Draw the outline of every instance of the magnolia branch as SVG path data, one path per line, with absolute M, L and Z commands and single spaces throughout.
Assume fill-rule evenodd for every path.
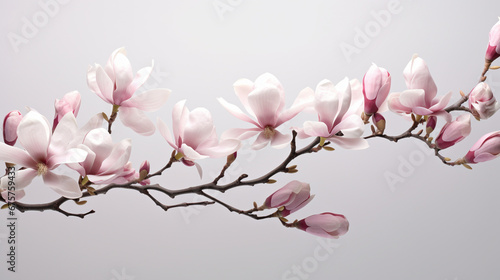
M 230 165 L 234 159 L 229 160 L 223 168 L 220 175 L 211 182 L 182 189 L 167 189 L 158 184 L 147 185 L 143 186 L 138 184 L 138 180 L 123 184 L 111 184 L 98 189 L 94 189 L 89 185 L 85 185 L 86 190 L 83 191 L 80 199 L 73 199 L 61 197 L 51 202 L 40 204 L 27 204 L 20 202 L 12 202 L 20 212 L 31 211 L 40 211 L 51 210 L 62 213 L 67 216 L 73 216 L 82 218 L 95 212 L 94 210 L 84 213 L 78 214 L 70 213 L 62 209 L 61 205 L 68 201 L 72 200 L 81 206 L 87 202 L 83 199 L 98 195 L 102 195 L 113 189 L 126 189 L 135 190 L 147 196 L 158 206 L 166 211 L 173 208 L 197 205 L 205 206 L 217 203 L 225 207 L 229 210 L 241 214 L 257 219 L 269 218 L 273 215 L 263 216 L 258 216 L 252 213 L 255 209 L 244 211 L 231 206 L 207 194 L 204 190 L 210 189 L 219 191 L 223 193 L 230 189 L 243 186 L 253 186 L 258 184 L 271 183 L 275 182 L 271 177 L 279 173 L 293 173 L 297 172 L 296 166 L 288 166 L 291 161 L 302 155 L 319 151 L 323 147 L 317 145 L 321 142 L 319 137 L 313 140 L 310 144 L 299 150 L 296 150 L 296 132 L 292 130 L 292 140 L 290 144 L 290 151 L 286 159 L 280 164 L 266 174 L 254 179 L 244 180 L 249 176 L 246 174 L 242 174 L 234 181 L 224 185 L 218 185 L 219 179 L 223 177 L 225 171 Z M 210 199 L 212 201 L 194 202 L 188 203 L 188 202 L 172 205 L 168 205 L 161 202 L 152 195 L 149 191 L 156 191 L 173 198 L 179 195 L 190 194 L 197 194 Z M 168 163 L 163 168 L 156 172 L 148 175 L 144 178 L 149 178 L 160 175 L 176 161 L 174 150 Z M 1 201 L 6 202 L 1 197 Z

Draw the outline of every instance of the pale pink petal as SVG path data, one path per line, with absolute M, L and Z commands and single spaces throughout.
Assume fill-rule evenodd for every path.
M 277 127 L 293 118 L 299 113 L 304 110 L 308 107 L 312 107 L 314 103 L 314 91 L 310 88 L 304 88 L 299 94 L 290 108 L 282 112 L 278 117 L 275 127 Z
M 264 148 L 270 141 L 270 139 L 265 136 L 264 132 L 261 132 L 257 138 L 252 145 L 251 144 L 252 149 L 257 150 Z
M 334 85 L 331 81 L 324 79 L 317 85 L 315 93 L 315 109 L 318 113 L 319 121 L 326 124 L 328 130 L 332 129 L 335 118 L 338 112 L 340 94 L 337 91 Z
M 189 111 L 187 107 L 185 106 L 186 100 L 181 100 L 175 104 L 173 109 L 172 112 L 172 126 L 174 138 L 177 144 L 177 146 L 181 146 L 182 144 L 182 140 L 184 133 L 184 128 L 189 116 Z
M 107 102 L 112 104 L 112 100 L 107 97 L 109 96 L 104 96 L 97 82 L 96 73 L 98 68 L 102 66 L 97 64 L 93 66 L 89 66 L 87 72 L 87 81 L 88 87 L 102 99 Z
M 49 187 L 60 195 L 71 199 L 78 198 L 82 196 L 82 192 L 81 191 L 78 182 L 68 176 L 55 174 L 49 171 L 43 177 L 44 183 L 49 186 Z
M 179 149 L 179 148 L 176 144 L 176 143 L 172 138 L 172 136 L 166 124 L 159 118 L 157 118 L 157 126 L 160 133 L 169 144 L 171 146 L 175 149 Z
M 281 102 L 281 98 L 280 93 L 276 87 L 268 86 L 255 89 L 249 94 L 248 99 L 249 104 L 255 114 L 258 121 L 261 127 L 269 126 L 275 127 L 275 126 L 279 112 L 278 110 L 280 106 Z
M 447 122 L 451 122 L 452 120 L 452 115 L 449 113 L 443 110 L 444 111 L 433 112 L 432 115 L 437 116 L 443 117 L 446 121 Z
M 276 112 L 281 112 L 283 109 L 285 105 L 285 97 L 284 90 L 281 84 L 277 78 L 273 75 L 272 74 L 267 72 L 261 75 L 255 80 L 254 87 L 254 91 L 257 90 L 270 87 L 274 88 L 278 91 L 279 95 L 279 100 L 278 106 L 276 110 Z M 256 115 L 257 118 L 258 114 L 253 110 Z
M 433 100 L 434 105 L 429 108 L 430 110 L 434 111 L 438 111 L 442 110 L 446 107 L 450 100 L 452 95 L 452 92 L 448 92 L 446 95 L 440 98 Z
M 254 113 L 250 107 L 248 101 L 248 96 L 250 93 L 254 88 L 254 83 L 251 81 L 247 79 L 238 79 L 233 85 L 235 93 L 238 97 L 240 101 L 243 105 L 246 110 L 252 117 L 256 118 L 256 117 Z
M 365 149 L 369 147 L 368 143 L 365 139 L 361 138 L 356 138 L 340 137 L 334 136 L 326 139 L 337 145 L 343 148 L 352 150 L 356 150 Z
M 113 173 L 117 170 L 122 169 L 128 162 L 130 157 L 131 149 L 131 139 L 124 139 L 118 143 L 114 146 L 112 151 L 108 157 L 103 161 L 100 170 L 101 174 Z
M 364 130 L 364 124 L 360 116 L 356 115 L 350 115 L 350 116 L 344 119 L 336 126 L 335 127 L 333 131 L 331 131 L 331 134 L 335 134 L 339 132 L 340 130 L 345 135 L 343 136 L 352 137 L 359 137 L 363 134 Z M 349 134 L 345 133 L 349 130 Z
M 400 97 L 401 93 L 392 93 L 388 96 L 387 101 L 388 99 L 388 106 L 390 110 L 396 113 L 405 113 L 407 114 L 412 112 L 412 109 L 402 105 L 400 101 Z
M 152 135 L 155 131 L 155 127 L 152 121 L 146 116 L 144 112 L 138 109 L 130 107 L 120 107 L 119 112 L 120 119 L 124 125 L 132 129 L 137 133 L 146 136 Z
M 47 119 L 35 111 L 30 111 L 24 116 L 19 125 L 17 130 L 18 138 L 19 143 L 23 146 L 35 161 L 39 162 L 45 160 L 47 156 L 47 152 L 50 141 L 51 135 L 51 130 L 48 123 Z
M 271 141 L 270 145 L 274 148 L 283 148 L 287 146 L 291 141 L 292 137 L 291 134 L 283 134 L 276 130 L 275 129 L 274 135 L 271 140 Z
M 6 162 L 18 164 L 24 167 L 27 167 L 35 169 L 37 164 L 30 155 L 26 151 L 19 148 L 8 145 L 4 143 L 0 142 L 0 161 L 4 161 Z
M 102 96 L 104 100 L 112 104 L 120 105 L 121 104 L 116 104 L 113 100 L 113 92 L 114 86 L 113 82 L 100 65 L 98 65 L 96 71 L 96 81 Z
M 25 195 L 25 193 L 24 189 L 20 189 L 22 190 L 18 190 L 14 191 L 14 201 L 18 201 L 22 199 Z M 9 191 L 2 191 L 1 187 L 0 189 L 2 198 L 6 201 L 8 201 L 9 197 Z M 10 196 L 11 198 L 13 197 L 11 196 Z
M 349 109 L 351 102 L 351 90 L 349 81 L 347 77 L 346 77 L 335 86 L 336 90 L 340 93 L 339 100 L 339 108 L 335 117 L 335 120 L 333 125 L 336 126 L 342 120 Z
M 113 51 L 109 58 L 108 59 L 104 69 L 106 73 L 112 81 L 114 84 L 115 79 L 114 66 L 114 61 L 115 57 L 119 54 L 125 55 L 126 57 L 126 51 L 124 47 L 120 47 Z
M 55 129 L 50 141 L 49 150 L 49 156 L 60 153 L 67 149 L 70 143 L 73 139 L 78 129 L 75 117 L 70 111 L 69 113 L 65 114 L 60 121 Z
M 426 115 L 430 115 L 434 113 L 435 112 L 427 108 L 417 106 L 412 108 L 413 113 L 424 116 Z
M 306 121 L 303 126 L 304 130 L 304 134 L 305 133 L 310 136 L 328 137 L 331 135 L 328 129 L 326 124 L 322 122 L 312 121 Z
M 67 150 L 62 153 L 55 155 L 49 158 L 46 163 L 48 168 L 51 169 L 56 168 L 59 164 L 74 163 L 83 162 L 87 156 L 87 151 L 77 148 L 73 148 L 68 150 Z
M 212 117 L 209 111 L 205 108 L 197 108 L 189 113 L 187 121 L 184 127 L 183 141 L 189 146 L 196 150 L 199 145 L 207 141 L 215 132 L 215 126 L 214 128 Z M 216 135 L 215 138 L 216 141 Z
M 128 96 L 132 96 L 136 91 L 139 88 L 146 82 L 150 75 L 152 71 L 154 64 L 153 62 L 153 66 L 149 67 L 145 67 L 141 69 L 137 72 L 135 77 L 132 82 L 131 82 L 127 88 L 126 92 Z
M 243 128 L 231 128 L 231 129 L 224 131 L 221 136 L 221 139 L 235 139 L 244 140 L 256 135 L 258 133 L 262 131 L 262 129 L 260 128 L 247 128 L 249 129 Z
M 203 171 L 201 165 L 197 164 L 199 163 L 194 162 L 194 165 L 196 168 L 200 178 L 201 179 L 203 175 Z
M 202 155 L 196 151 L 192 148 L 185 144 L 182 144 L 181 148 L 180 150 L 187 160 L 194 160 L 208 158 L 208 156 L 206 155 Z
M 115 77 L 115 86 L 113 94 L 113 99 L 115 104 L 120 104 L 131 97 L 127 91 L 127 88 L 131 83 L 133 79 L 133 75 L 132 68 L 130 62 L 126 56 L 122 53 L 118 53 L 115 57 L 113 61 L 113 70 Z
M 28 186 L 37 175 L 37 171 L 33 169 L 29 168 L 27 169 L 19 170 L 15 171 L 15 175 L 13 181 L 15 185 L 16 190 L 21 190 Z M 11 181 L 8 176 L 4 176 L 1 178 L 0 185 L 0 189 L 8 189 L 9 185 L 9 181 Z
M 160 88 L 156 89 L 152 89 L 133 96 L 133 97 L 126 101 L 122 103 L 122 106 L 129 107 L 134 107 L 141 110 L 146 111 L 156 111 L 164 105 L 170 95 L 171 91 L 169 89 Z
M 92 117 L 91 118 L 84 126 L 77 130 L 77 131 L 73 137 L 69 145 L 69 147 L 75 147 L 83 143 L 84 139 L 88 132 L 89 132 L 94 129 L 98 128 L 102 128 L 103 120 L 103 118 L 102 113 L 98 113 Z
M 217 99 L 222 106 L 234 116 L 241 120 L 251 123 L 258 127 L 261 127 L 258 123 L 253 120 L 247 115 L 239 108 L 235 105 L 229 103 L 222 98 L 217 98 Z
M 399 100 L 402 105 L 409 108 L 421 107 L 425 107 L 425 93 L 423 90 L 419 89 L 414 89 L 412 90 L 408 90 L 401 92 L 400 97 L 399 95 Z
M 348 111 L 344 114 L 347 116 L 353 114 L 358 115 L 358 116 L 362 113 L 364 105 L 364 98 L 362 90 L 362 86 L 358 79 L 353 79 L 349 81 L 351 89 L 351 102 Z M 381 111 L 380 107 L 379 109 L 379 113 Z
M 231 154 L 237 151 L 241 146 L 241 142 L 238 140 L 231 139 L 227 139 L 222 141 L 216 146 L 204 148 L 198 148 L 197 151 L 201 154 L 206 155 L 212 158 L 223 157 Z

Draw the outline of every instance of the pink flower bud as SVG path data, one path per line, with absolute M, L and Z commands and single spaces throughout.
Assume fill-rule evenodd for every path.
M 145 172 L 147 174 L 149 174 L 150 170 L 150 165 L 149 161 L 145 160 L 145 161 L 141 163 L 139 171 L 140 173 Z
M 466 155 L 465 154 L 464 160 L 468 163 L 475 163 L 487 161 L 491 160 L 497 157 L 500 153 L 500 130 L 495 132 L 489 133 L 480 138 L 472 147 Z
M 391 85 L 391 77 L 387 70 L 383 68 L 377 67 L 374 63 L 369 69 L 365 75 L 363 79 L 364 110 L 365 115 L 371 115 L 377 112 L 388 96 Z
M 499 21 L 494 25 L 490 31 L 489 36 L 489 42 L 485 57 L 486 60 L 490 62 L 494 61 L 494 60 L 500 56 L 500 19 L 499 17 Z
M 12 111 L 6 115 L 4 119 L 3 126 L 3 134 L 4 142 L 8 145 L 12 146 L 16 144 L 17 138 L 17 129 L 19 124 L 22 119 L 22 114 L 18 111 Z
M 347 233 L 349 227 L 349 223 L 347 219 L 343 215 L 326 212 L 325 213 L 313 215 L 301 220 L 296 223 L 296 227 L 309 233 L 315 235 L 322 237 L 331 238 L 337 238 Z
M 448 123 L 444 125 L 436 139 L 436 146 L 440 149 L 445 149 L 454 145 L 462 140 L 470 134 L 471 130 L 471 123 L 469 114 L 465 114 L 457 117 L 455 121 Z
M 285 207 L 281 212 L 281 215 L 284 217 L 300 209 L 306 205 L 311 201 L 314 196 L 310 196 L 310 186 L 309 184 L 297 181 L 291 181 L 283 187 L 275 192 L 266 199 L 264 205 L 264 209 Z
M 73 113 L 75 117 L 78 115 L 79 107 L 80 109 L 81 99 L 80 95 L 78 91 L 73 91 L 64 95 L 64 96 L 61 100 L 57 99 L 56 100 L 54 105 L 55 109 L 55 113 L 53 125 L 53 132 L 57 126 L 59 122 L 64 116 L 66 113 L 71 112 Z
M 469 98 L 469 107 L 476 119 L 486 119 L 490 117 L 500 108 L 500 104 L 496 100 L 489 85 L 481 81 L 470 93 Z
M 385 119 L 381 114 L 377 113 L 376 113 L 372 115 L 372 120 L 374 124 L 377 129 L 377 133 L 383 134 L 385 129 L 386 124 L 386 120 Z
M 435 128 L 437 123 L 437 117 L 435 116 L 429 116 L 426 123 L 426 132 L 427 136 L 434 131 Z

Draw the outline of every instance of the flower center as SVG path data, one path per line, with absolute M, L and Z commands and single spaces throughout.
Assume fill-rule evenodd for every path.
M 274 136 L 275 132 L 274 127 L 268 125 L 268 126 L 265 127 L 264 132 L 264 136 L 266 139 L 270 139 Z
M 43 163 L 38 163 L 37 166 L 37 172 L 39 176 L 44 176 L 48 171 L 48 167 Z

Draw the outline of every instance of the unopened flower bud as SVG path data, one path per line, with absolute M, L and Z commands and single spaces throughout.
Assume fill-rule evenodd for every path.
M 389 93 L 391 84 L 391 77 L 387 70 L 383 68 L 377 67 L 374 63 L 369 69 L 365 75 L 363 79 L 364 110 L 365 117 L 368 117 L 377 112 L 382 105 L 386 99 Z
M 436 126 L 437 122 L 437 117 L 435 116 L 430 116 L 427 118 L 426 125 L 426 133 L 427 137 L 433 132 Z
M 377 113 L 376 113 L 372 115 L 372 120 L 374 124 L 377 129 L 376 134 L 383 134 L 385 129 L 386 124 L 386 120 L 385 119 L 381 114 Z
M 8 145 L 12 146 L 16 144 L 17 138 L 17 129 L 19 124 L 22 119 L 22 114 L 18 111 L 12 111 L 6 115 L 4 119 L 3 126 L 3 134 L 4 142 Z
M 464 158 L 465 162 L 473 164 L 474 163 L 482 162 L 491 160 L 497 157 L 500 153 L 500 131 L 495 131 L 497 132 L 492 132 L 485 135 L 480 138 L 471 148 Z
M 64 96 L 61 100 L 57 99 L 56 100 L 54 105 L 55 109 L 55 114 L 53 124 L 53 132 L 57 126 L 59 122 L 64 116 L 65 114 L 69 112 L 73 113 L 76 118 L 80 107 L 81 101 L 80 93 L 77 91 L 73 91 L 64 95 Z
M 435 142 L 437 148 L 441 149 L 445 149 L 454 145 L 462 140 L 470 134 L 471 130 L 470 114 L 465 114 L 460 116 L 454 121 L 450 123 L 445 124 L 437 137 Z
M 309 184 L 297 181 L 291 181 L 283 187 L 272 194 L 265 200 L 264 204 L 261 208 L 265 209 L 274 208 L 278 208 L 283 207 L 280 211 L 282 217 L 284 217 L 300 209 L 306 205 L 311 201 L 314 196 L 310 196 L 310 186 Z
M 500 56 L 500 17 L 499 20 L 491 29 L 489 33 L 489 42 L 485 57 L 486 61 L 492 62 L 493 61 Z
M 491 89 L 487 83 L 481 82 L 470 92 L 469 99 L 469 108 L 472 112 L 475 118 L 479 120 L 480 119 L 486 119 L 490 117 L 500 108 L 500 104 L 496 100 Z
M 150 170 L 150 165 L 149 161 L 145 160 L 140 166 L 139 171 L 139 181 L 141 181 L 149 174 Z
M 343 215 L 326 212 L 325 213 L 313 215 L 301 220 L 296 223 L 296 227 L 309 233 L 317 236 L 329 238 L 337 238 L 343 235 L 348 231 L 349 227 L 349 223 L 347 219 Z

